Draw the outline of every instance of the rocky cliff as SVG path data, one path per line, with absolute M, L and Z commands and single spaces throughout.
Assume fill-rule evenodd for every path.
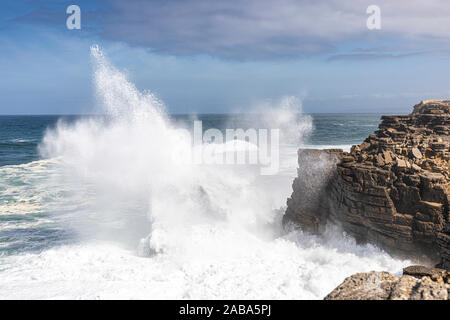
M 283 220 L 285 225 L 298 226 L 315 233 L 319 233 L 323 231 L 327 223 L 337 224 L 359 241 L 373 243 L 392 253 L 439 262 L 441 267 L 450 269 L 450 224 L 449 220 L 450 180 L 449 166 L 450 162 L 450 100 L 428 100 L 416 105 L 411 115 L 393 116 L 383 116 L 379 129 L 361 144 L 352 147 L 349 154 L 338 149 L 326 150 L 299 150 L 299 162 L 298 177 L 294 180 L 292 196 L 287 201 L 288 206 Z

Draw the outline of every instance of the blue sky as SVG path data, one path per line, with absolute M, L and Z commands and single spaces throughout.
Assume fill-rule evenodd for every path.
M 423 99 L 450 97 L 450 4 L 447 0 L 347 1 L 280 0 L 216 1 L 197 0 L 149 1 L 94 0 L 86 1 L 8 1 L 1 2 L 0 20 L 0 114 L 68 114 L 89 113 L 95 101 L 92 85 L 92 69 L 89 48 L 92 44 L 100 45 L 114 64 L 126 73 L 139 89 L 152 91 L 159 96 L 173 113 L 215 113 L 245 111 L 268 101 L 277 101 L 284 96 L 294 95 L 302 98 L 304 112 L 359 112 L 408 113 L 413 105 Z M 66 25 L 66 7 L 76 3 L 81 9 L 81 30 L 67 30 Z M 373 3 L 381 8 L 381 30 L 368 30 L 366 8 Z

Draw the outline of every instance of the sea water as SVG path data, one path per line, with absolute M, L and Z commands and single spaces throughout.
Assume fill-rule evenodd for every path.
M 298 166 L 297 148 L 342 148 L 348 151 L 352 144 L 359 143 L 378 126 L 380 115 L 344 114 L 301 114 L 301 101 L 293 97 L 286 97 L 277 104 L 242 114 L 169 115 L 164 103 L 151 93 L 138 91 L 128 78 L 113 66 L 98 48 L 93 48 L 94 86 L 99 103 L 93 111 L 94 116 L 0 116 L 0 299 L 116 299 L 321 299 L 352 273 L 383 269 L 396 273 L 411 262 L 396 259 L 372 245 L 360 245 L 335 226 L 330 225 L 324 235 L 316 236 L 300 231 L 286 233 L 281 226 L 281 220 Z M 280 167 L 277 175 L 263 176 L 251 165 L 178 165 L 171 160 L 173 147 L 193 148 L 187 136 L 177 129 L 190 127 L 195 119 L 202 121 L 203 129 L 250 128 L 280 128 Z

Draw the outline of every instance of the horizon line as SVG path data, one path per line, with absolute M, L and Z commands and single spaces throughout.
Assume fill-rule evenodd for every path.
M 266 114 L 266 112 L 231 112 L 227 113 L 215 112 L 208 113 L 169 113 L 166 115 L 173 116 L 184 116 L 207 115 L 243 115 L 241 114 L 249 115 L 253 115 Z M 404 115 L 410 113 L 398 112 L 400 113 L 372 112 L 295 112 L 298 114 L 312 115 L 317 114 L 349 114 L 372 115 L 379 115 L 377 114 L 386 115 Z M 77 114 L 68 114 L 60 113 L 62 114 L 44 113 L 40 114 L 39 112 L 35 114 L 0 114 L 0 117 L 13 116 L 105 116 L 108 114 L 87 114 L 83 113 Z

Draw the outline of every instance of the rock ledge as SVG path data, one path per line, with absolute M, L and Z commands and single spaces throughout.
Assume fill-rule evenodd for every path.
M 396 277 L 387 272 L 377 272 L 359 273 L 346 278 L 342 284 L 340 285 L 324 298 L 326 300 L 450 300 L 450 274 L 445 270 L 420 266 L 411 266 L 403 270 L 403 276 Z
M 338 149 L 322 150 L 299 149 L 299 162 L 298 177 L 294 180 L 292 196 L 287 201 L 288 206 L 283 219 L 285 226 L 299 227 L 314 233 L 321 233 L 329 222 L 339 225 L 358 241 L 374 243 L 389 252 L 403 256 L 416 258 L 427 263 L 439 263 L 440 267 L 450 269 L 450 229 L 449 214 L 450 192 L 450 100 L 427 100 L 416 105 L 411 115 L 383 116 L 378 130 L 372 134 L 361 144 L 352 147 L 349 154 Z

